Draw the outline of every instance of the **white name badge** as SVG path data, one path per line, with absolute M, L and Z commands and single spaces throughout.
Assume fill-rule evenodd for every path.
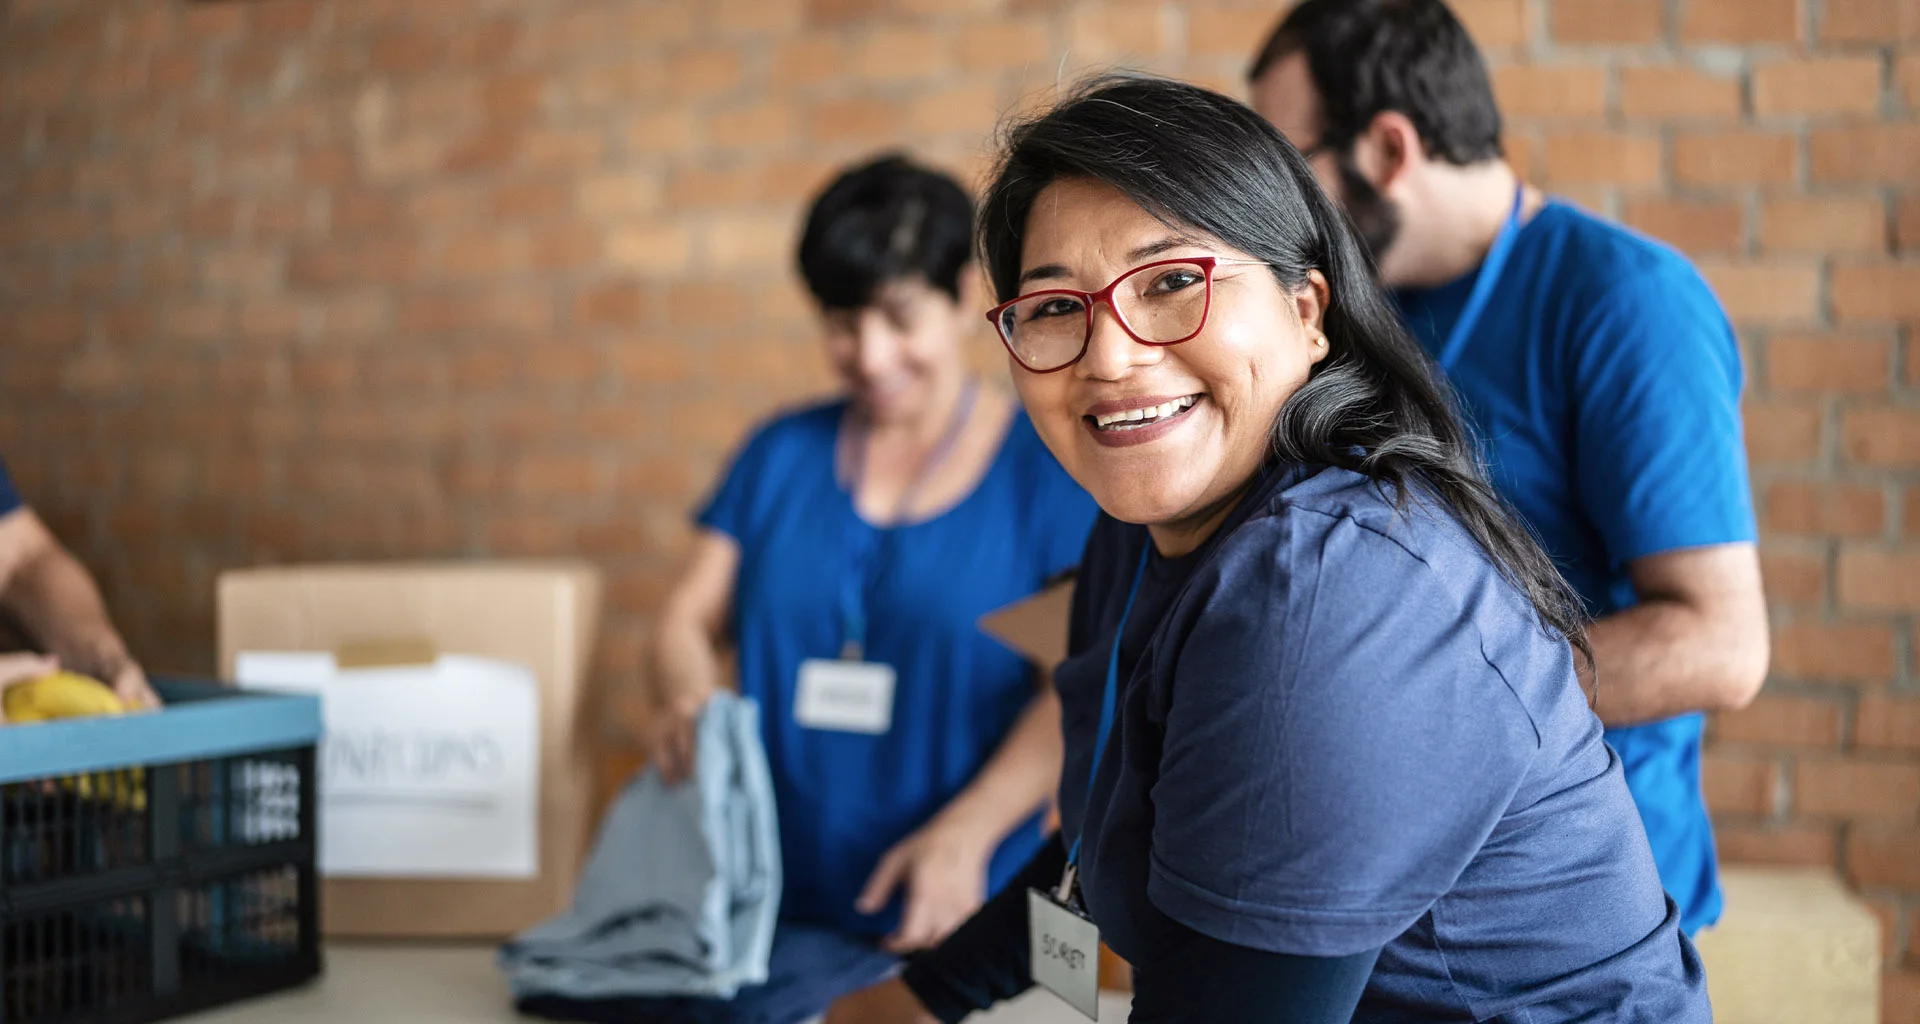
M 1091 1020 L 1098 1020 L 1098 996 L 1099 934 L 1097 926 L 1088 918 L 1069 909 L 1047 894 L 1030 889 L 1028 893 L 1031 975 L 1033 979 Z
M 840 659 L 808 659 L 800 665 L 795 706 L 795 719 L 801 726 L 818 729 L 880 735 L 890 730 L 896 674 L 892 667 L 884 664 Z

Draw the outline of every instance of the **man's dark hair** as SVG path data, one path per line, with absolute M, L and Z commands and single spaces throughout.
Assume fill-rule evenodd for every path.
M 822 192 L 811 207 L 798 248 L 799 269 L 814 297 L 826 309 L 857 309 L 871 304 L 877 291 L 891 281 L 920 278 L 958 300 L 961 273 L 972 255 L 973 202 L 965 191 L 949 176 L 915 165 L 900 155 L 887 155 L 843 173 Z
M 1279 61 L 1297 52 L 1304 53 L 1323 114 L 1318 145 L 1343 153 L 1381 111 L 1395 111 L 1410 118 L 1430 156 L 1460 166 L 1501 157 L 1501 120 L 1483 60 L 1465 28 L 1441 0 L 1306 0 L 1292 9 L 1266 42 L 1249 70 L 1249 81 L 1258 80 Z

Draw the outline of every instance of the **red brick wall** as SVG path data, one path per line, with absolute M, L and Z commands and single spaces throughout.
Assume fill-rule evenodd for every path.
M 210 669 L 212 579 L 225 566 L 309 559 L 585 554 L 605 567 L 612 587 L 601 678 L 631 681 L 643 631 L 684 538 L 684 514 L 754 416 L 826 386 L 806 305 L 787 268 L 797 208 L 835 164 L 892 143 L 974 175 L 996 116 L 1042 96 L 1060 73 L 1120 61 L 1230 88 L 1279 3 L 999 0 L 0 0 L 0 446 L 33 501 L 100 576 L 135 648 L 157 668 Z M 1912 627 L 1920 596 L 1920 255 L 1920 4 L 1912 0 L 1459 0 L 1458 7 L 1492 57 L 1516 163 L 1534 180 L 1669 240 L 1698 258 L 1741 327 L 1748 354 L 1750 442 L 1777 633 L 1774 679 L 1753 709 L 1717 720 L 1706 774 L 1730 860 L 1836 865 L 1871 899 L 1888 925 L 1889 1020 L 1920 1021 L 1920 708 Z

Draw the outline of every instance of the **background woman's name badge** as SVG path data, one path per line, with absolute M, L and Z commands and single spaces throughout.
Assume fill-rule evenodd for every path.
M 1097 926 L 1088 918 L 1069 909 L 1047 894 L 1032 889 L 1028 891 L 1031 975 L 1033 979 L 1091 1020 L 1098 1020 L 1098 993 L 1099 935 Z
M 795 719 L 801 726 L 818 729 L 879 735 L 890 730 L 896 674 L 891 666 L 879 663 L 836 659 L 808 659 L 800 665 L 795 703 Z

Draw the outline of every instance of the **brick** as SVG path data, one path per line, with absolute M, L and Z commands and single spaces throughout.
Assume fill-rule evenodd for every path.
M 518 165 L 532 170 L 569 172 L 586 170 L 599 164 L 605 148 L 604 135 L 596 129 L 550 129 L 533 131 L 521 137 L 516 153 Z
M 1762 575 L 1767 596 L 1772 604 L 1814 604 L 1825 596 L 1826 564 L 1823 555 L 1782 549 L 1768 544 L 1762 548 L 1760 559 Z
M 1071 41 L 1071 56 L 1079 61 L 1141 63 L 1168 52 L 1173 46 L 1172 27 L 1162 5 L 1151 0 L 1111 0 L 1098 4 L 1083 4 L 1073 9 L 1066 28 L 1066 38 Z M 1187 20 L 1187 52 L 1197 56 L 1228 56 L 1237 62 L 1246 60 L 1252 44 L 1278 20 L 1271 10 L 1226 11 L 1202 8 L 1191 11 Z
M 1834 535 L 1852 537 L 1874 537 L 1884 533 L 1886 522 L 1886 499 L 1881 487 L 1822 482 L 1785 480 L 1770 483 L 1764 491 L 1761 519 L 1768 533 L 1795 535 Z
M 954 63 L 947 35 L 930 29 L 908 28 L 880 28 L 871 30 L 856 40 L 848 61 L 841 69 L 841 74 L 858 80 L 894 82 L 929 77 L 945 71 Z
M 1856 828 L 1848 839 L 1846 865 L 1849 878 L 1855 885 L 1920 890 L 1920 829 L 1906 828 Z
M 1549 15 L 1550 32 L 1556 42 L 1574 45 L 1644 45 L 1656 42 L 1665 35 L 1664 5 L 1656 0 L 1553 0 Z
M 638 156 L 680 156 L 696 151 L 701 140 L 698 124 L 689 111 L 682 109 L 650 112 L 635 118 L 626 124 L 623 133 L 626 146 Z
M 576 185 L 575 206 L 582 216 L 596 222 L 640 217 L 656 212 L 661 206 L 662 186 L 657 177 L 646 173 L 616 172 L 579 179 Z
M 683 271 L 692 264 L 692 235 L 685 224 L 668 222 L 623 227 L 609 234 L 606 243 L 606 257 L 613 266 L 642 274 L 671 274 Z
M 1715 833 L 1720 857 L 1726 863 L 1771 866 L 1808 867 L 1833 867 L 1836 863 L 1836 837 L 1833 829 L 1809 825 L 1769 826 L 1739 825 L 1716 823 Z
M 967 25 L 959 35 L 958 52 L 961 67 L 968 71 L 997 71 L 1041 66 L 1049 64 L 1054 52 L 1053 33 L 1049 23 L 1039 18 L 1008 18 Z
M 1734 813 L 1761 816 L 1771 815 L 1775 809 L 1775 794 L 1779 772 L 1778 764 L 1770 758 L 1708 752 L 1701 763 L 1703 792 L 1708 806 L 1715 813 Z
M 1492 84 L 1503 115 L 1520 118 L 1597 117 L 1606 113 L 1608 82 L 1608 73 L 1606 67 L 1579 65 L 1539 65 L 1517 64 L 1495 68 L 1492 74 Z
M 1646 65 L 1623 67 L 1620 74 L 1619 105 L 1621 114 L 1629 118 L 1687 119 L 1736 118 L 1741 114 L 1740 84 L 1737 78 L 1683 65 Z
M 1908 54 L 1900 57 L 1896 63 L 1896 92 L 1902 105 L 1909 110 L 1920 110 L 1920 54 Z
M 1830 749 L 1838 745 L 1844 707 L 1839 702 L 1820 698 L 1763 694 L 1744 709 L 1712 714 L 1709 735 L 1718 744 L 1753 744 L 1763 746 L 1814 749 Z
M 1522 0 L 1453 0 L 1449 5 L 1481 50 L 1488 51 L 1507 50 L 1525 45 L 1529 36 L 1528 7 Z M 1272 27 L 1271 23 L 1266 29 L 1245 41 L 1244 53 L 1250 58 L 1252 49 L 1264 40 Z
M 1900 696 L 1889 694 L 1870 694 L 1862 697 L 1856 709 L 1852 739 L 1856 747 L 1869 750 L 1920 752 L 1920 697 Z
M 1276 11 L 1259 6 L 1246 10 L 1226 10 L 1202 7 L 1193 11 L 1188 21 L 1188 52 L 1194 55 L 1219 55 L 1244 63 L 1276 27 L 1281 17 Z M 1162 41 L 1159 37 L 1156 13 L 1150 4 L 1135 4 L 1145 11 L 1109 19 L 1111 23 L 1139 25 L 1142 33 L 1153 31 L 1152 36 L 1140 39 L 1130 50 L 1137 53 L 1159 52 Z M 1081 35 L 1076 31 L 1068 36 L 1077 42 Z M 1115 26 L 1110 24 L 1107 31 L 1112 31 Z
M 1891 679 L 1895 672 L 1896 638 L 1892 628 L 1881 624 L 1804 621 L 1779 625 L 1773 629 L 1772 672 L 1779 678 L 1818 682 L 1877 682 Z
M 1903 262 L 1835 265 L 1832 272 L 1830 297 L 1835 318 L 1838 322 L 1883 321 L 1920 322 L 1920 259 Z
M 1824 761 L 1801 760 L 1793 769 L 1793 811 L 1800 814 L 1863 820 L 1910 820 L 1920 813 L 1920 763 L 1855 759 Z
M 1000 116 L 997 92 L 993 87 L 961 86 L 918 96 L 907 107 L 907 123 L 916 135 L 931 136 L 946 134 L 964 135 L 975 138 L 983 137 L 993 129 Z
M 736 212 L 718 215 L 708 224 L 706 234 L 706 252 L 710 266 L 722 270 L 767 269 L 783 266 L 790 257 L 796 228 L 791 217 L 783 213 L 775 215 Z
M 1796 323 L 1812 320 L 1818 315 L 1819 281 L 1818 268 L 1810 264 L 1721 263 L 1701 264 L 1702 273 L 1720 299 L 1731 319 L 1737 324 L 1763 324 Z
M 1811 392 L 1834 392 L 1846 394 L 1877 394 L 1886 392 L 1890 385 L 1893 347 L 1890 339 L 1884 336 L 1849 334 L 1790 334 L 1775 336 L 1766 346 L 1766 379 L 1769 390 L 1780 393 Z
M 566 207 L 568 196 L 558 185 L 544 182 L 509 182 L 494 188 L 491 198 L 491 210 L 494 218 L 505 221 L 526 220 L 548 220 L 560 214 Z
M 1793 43 L 1800 39 L 1800 10 L 1798 0 L 1686 0 L 1680 22 L 1681 42 L 1692 44 L 1705 43 Z
M 785 102 L 774 101 L 714 113 L 707 121 L 707 138 L 716 148 L 746 152 L 765 152 L 786 146 L 793 137 L 797 118 L 793 105 Z
M 1769 199 L 1761 209 L 1759 239 L 1761 249 L 1771 252 L 1796 253 L 1880 253 L 1887 249 L 1887 217 L 1884 205 L 1879 196 L 1808 197 Z
M 1823 5 L 1822 38 L 1831 42 L 1880 43 L 1904 41 L 1920 41 L 1920 3 L 1915 0 L 1827 0 Z
M 1781 60 L 1761 64 L 1753 70 L 1752 89 L 1755 113 L 1762 116 L 1841 114 L 1874 114 L 1878 109 L 1881 92 L 1881 70 L 1879 58 L 1872 56 Z
M 639 284 L 629 281 L 603 284 L 587 289 L 580 295 L 576 309 L 576 322 L 591 326 L 636 326 L 642 321 L 646 307 L 644 294 Z
M 901 129 L 903 113 L 897 103 L 876 98 L 849 98 L 825 101 L 814 108 L 809 121 L 809 132 L 814 141 L 823 143 L 852 142 L 883 144 L 897 137 Z
M 230 312 L 226 306 L 216 303 L 178 304 L 168 312 L 163 322 L 163 331 L 169 339 L 186 342 L 210 342 L 222 339 L 231 329 Z
M 1809 167 L 1813 180 L 1823 182 L 1876 182 L 1909 180 L 1920 165 L 1920 123 L 1900 124 L 1861 124 L 1814 130 L 1809 137 Z
M 1601 183 L 1622 186 L 1659 184 L 1661 176 L 1661 146 L 1658 137 L 1598 131 L 1549 133 L 1546 137 L 1542 180 L 1557 187 L 1565 183 Z
M 1798 139 L 1793 133 L 1737 130 L 1679 132 L 1674 139 L 1673 168 L 1676 182 L 1686 185 L 1718 185 L 1760 183 L 1787 183 L 1794 180 Z
M 1836 595 L 1839 603 L 1846 607 L 1878 611 L 1920 611 L 1920 549 L 1850 546 L 1841 548 L 1836 571 Z
M 1920 252 L 1920 196 L 1902 197 L 1899 202 L 1896 217 L 1896 230 L 1897 248 L 1903 252 Z
M 720 0 L 712 11 L 714 25 L 725 35 L 752 35 L 785 33 L 799 30 L 804 24 L 807 5 L 801 0 Z
M 1662 240 L 1691 255 L 1730 255 L 1742 249 L 1744 212 L 1740 204 L 1723 201 L 1653 198 L 1628 200 L 1622 218 L 1631 227 Z
M 832 81 L 840 76 L 845 66 L 846 54 L 840 38 L 836 36 L 815 36 L 783 41 L 773 51 L 770 66 L 770 84 L 777 89 L 816 85 Z
M 1887 1024 L 1913 1024 L 1920 1021 L 1920 969 L 1920 965 L 1913 965 L 1911 953 L 1909 957 L 1910 967 L 1903 969 L 1889 969 L 1881 978 L 1881 1020 Z
M 743 76 L 743 62 L 739 52 L 733 48 L 700 50 L 676 55 L 668 60 L 666 80 L 679 96 L 686 98 L 700 97 L 730 91 L 741 83 Z

